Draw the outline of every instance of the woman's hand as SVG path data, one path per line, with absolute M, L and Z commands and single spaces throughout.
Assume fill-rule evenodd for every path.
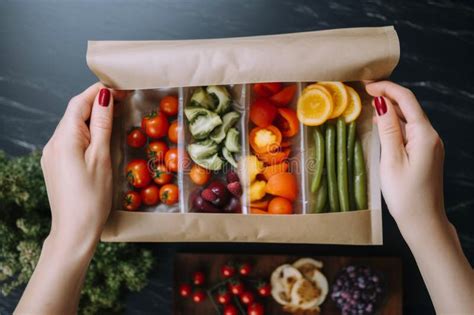
M 110 90 L 97 83 L 70 100 L 65 113 L 52 137 L 44 148 L 41 162 L 47 189 L 52 215 L 51 237 L 60 239 L 63 244 L 70 245 L 79 243 L 88 243 L 97 241 L 110 210 L 112 199 L 112 175 L 110 153 L 110 141 L 112 128 L 113 110 L 113 98 Z
M 456 233 L 446 216 L 444 209 L 443 186 L 443 171 L 444 151 L 442 141 L 431 125 L 414 95 L 410 90 L 388 81 L 367 84 L 366 88 L 369 94 L 375 97 L 374 103 L 377 113 L 377 122 L 381 144 L 381 155 L 380 168 L 382 192 L 390 212 L 396 221 L 402 234 L 413 254 L 424 279 L 437 313 L 444 314 L 474 314 L 474 302 L 472 298 L 474 290 L 474 273 L 462 250 Z
M 95 84 L 70 100 L 65 113 L 51 139 L 44 148 L 41 162 L 52 213 L 52 224 L 50 233 L 44 243 L 40 257 L 32 276 L 15 311 L 16 314 L 72 314 L 76 313 L 83 281 L 104 224 L 110 211 L 112 199 L 112 175 L 110 153 L 110 143 L 113 114 L 113 98 L 110 90 L 99 84 Z

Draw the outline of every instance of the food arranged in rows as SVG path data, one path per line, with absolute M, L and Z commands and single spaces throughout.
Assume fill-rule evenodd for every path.
M 193 211 L 210 213 L 242 213 L 241 203 L 242 189 L 239 177 L 235 171 L 237 167 L 236 156 L 239 156 L 242 147 L 240 133 L 238 126 L 241 116 L 239 112 L 235 110 L 231 94 L 225 86 L 208 86 L 196 88 L 185 107 L 184 112 L 187 124 L 186 128 L 190 135 L 189 143 L 186 147 L 186 151 L 193 164 L 189 173 L 189 178 L 197 187 L 190 195 L 190 204 Z
M 314 154 L 312 158 L 314 162 L 314 169 L 310 170 L 312 174 L 311 186 L 310 188 L 314 202 L 311 212 L 317 213 L 329 211 L 333 212 L 368 209 L 367 192 L 367 177 L 361 141 L 357 134 L 356 121 L 360 114 L 362 107 L 359 95 L 353 88 L 341 82 L 320 82 L 315 84 L 308 85 L 303 91 L 298 101 L 297 110 L 299 120 L 310 128 L 314 143 Z
M 167 205 L 172 205 L 178 202 L 179 196 L 179 189 L 177 184 L 176 175 L 179 170 L 177 145 L 178 141 L 179 128 L 177 120 L 178 108 L 178 100 L 176 96 L 170 95 L 162 98 L 156 109 L 144 115 L 140 126 L 133 127 L 128 133 L 126 139 L 127 145 L 134 154 L 140 156 L 128 162 L 125 169 L 129 190 L 125 192 L 123 201 L 125 210 L 133 211 L 149 206 L 156 206 L 161 203 Z
M 246 262 L 231 262 L 225 264 L 220 267 L 220 280 L 216 283 L 208 283 L 206 275 L 203 271 L 195 271 L 192 276 L 188 281 L 180 283 L 179 288 L 180 298 L 186 300 L 190 297 L 194 303 L 199 304 L 209 298 L 217 314 L 230 315 L 238 315 L 242 314 L 255 315 L 264 315 L 265 311 L 263 303 L 271 294 L 271 287 L 269 283 L 252 275 L 252 267 L 250 263 Z
M 246 170 L 247 177 L 246 181 L 248 192 L 249 212 L 253 214 L 294 214 L 294 203 L 298 196 L 298 185 L 297 177 L 292 172 L 289 161 L 292 157 L 293 138 L 299 133 L 299 124 L 296 111 L 291 107 L 297 90 L 296 83 L 285 86 L 281 83 L 257 83 L 252 85 L 253 97 L 250 105 L 248 141 L 252 152 L 242 162 L 240 167 Z

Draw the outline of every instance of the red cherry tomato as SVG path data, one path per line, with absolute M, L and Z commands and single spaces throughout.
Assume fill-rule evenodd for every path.
M 229 304 L 225 306 L 223 311 L 223 315 L 239 315 L 239 313 L 238 308 L 231 304 Z
M 164 185 L 171 182 L 173 178 L 173 173 L 168 170 L 164 164 L 156 164 L 153 169 L 152 172 L 153 179 L 156 184 L 160 185 Z
M 257 288 L 258 294 L 263 297 L 267 297 L 270 296 L 271 292 L 271 287 L 269 283 L 263 282 L 257 286 Z
M 139 193 L 134 191 L 129 191 L 125 194 L 124 199 L 124 206 L 127 210 L 131 211 L 135 211 L 136 210 L 140 207 L 141 203 L 141 198 Z
M 284 88 L 279 92 L 271 97 L 270 100 L 275 104 L 278 106 L 282 107 L 283 106 L 287 106 L 293 99 L 296 92 L 296 87 L 295 83 Z
M 165 157 L 165 164 L 168 169 L 173 172 L 177 172 L 178 170 L 178 149 L 176 148 L 171 148 L 166 152 Z
M 179 292 L 180 296 L 185 297 L 187 297 L 191 295 L 191 293 L 192 289 L 190 285 L 186 283 L 182 283 L 179 288 Z
M 146 135 L 142 132 L 140 128 L 134 128 L 128 133 L 127 138 L 127 142 L 128 146 L 135 148 L 139 148 L 144 146 L 147 140 Z
M 231 296 L 227 290 L 225 290 L 220 292 L 219 292 L 216 297 L 217 302 L 224 305 L 229 304 L 231 300 Z
M 253 303 L 255 299 L 253 293 L 249 291 L 245 291 L 245 292 L 241 294 L 240 298 L 242 303 L 246 305 L 252 304 Z
M 192 298 L 195 303 L 200 303 L 205 299 L 205 295 L 203 291 L 201 290 L 196 290 L 193 294 Z
M 160 100 L 160 110 L 166 114 L 170 116 L 175 116 L 178 112 L 178 98 L 175 96 L 166 96 Z
M 149 143 L 146 149 L 147 155 L 150 159 L 154 159 L 155 161 L 162 162 L 164 161 L 165 155 L 168 150 L 168 146 L 165 142 L 161 141 L 154 141 L 150 143 Z
M 140 159 L 135 159 L 128 163 L 126 170 L 126 176 L 128 181 L 133 187 L 138 188 L 143 188 L 147 186 L 150 182 L 152 178 L 148 167 L 147 161 Z
M 168 132 L 169 124 L 167 116 L 163 113 L 154 111 L 142 118 L 142 128 L 149 137 L 154 138 L 160 138 L 166 136 Z
M 250 264 L 246 263 L 244 263 L 240 265 L 239 270 L 239 274 L 243 276 L 247 276 L 249 275 L 251 271 L 251 267 Z
M 228 284 L 230 292 L 235 295 L 238 296 L 240 296 L 244 291 L 244 286 L 240 280 L 236 279 L 232 279 Z
M 253 90 L 256 95 L 263 97 L 269 97 L 275 94 L 281 90 L 282 88 L 282 84 L 277 82 L 272 82 L 274 83 L 255 83 L 253 86 Z
M 221 267 L 221 274 L 223 278 L 228 278 L 232 277 L 235 273 L 235 268 L 230 264 L 226 264 Z
M 171 205 L 177 203 L 179 199 L 179 189 L 177 185 L 173 184 L 165 184 L 165 185 L 161 187 L 159 193 L 160 199 L 164 204 Z
M 177 120 L 171 123 L 171 124 L 168 131 L 168 137 L 170 141 L 174 143 L 178 143 L 179 129 Z
M 143 189 L 140 194 L 141 194 L 142 202 L 146 205 L 152 206 L 158 204 L 158 203 L 160 199 L 160 189 L 155 185 L 153 184 Z
M 264 308 L 262 304 L 258 303 L 254 303 L 250 305 L 249 305 L 247 309 L 247 314 L 250 315 L 264 315 Z
M 193 274 L 193 281 L 194 285 L 195 285 L 199 286 L 204 284 L 205 280 L 205 276 L 203 272 L 198 271 Z
M 268 99 L 258 98 L 251 104 L 250 109 L 249 117 L 252 122 L 256 125 L 263 128 L 271 125 L 277 114 L 277 109 Z

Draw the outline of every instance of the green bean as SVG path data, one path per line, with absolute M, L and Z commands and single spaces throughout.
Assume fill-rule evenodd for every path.
M 341 211 L 350 211 L 349 198 L 348 188 L 347 165 L 347 147 L 346 140 L 347 136 L 346 131 L 346 124 L 343 117 L 339 117 L 337 121 L 337 134 L 336 138 L 337 144 L 337 177 L 338 191 Z
M 313 132 L 315 144 L 315 155 L 314 153 L 315 161 L 315 169 L 312 182 L 311 188 L 311 192 L 315 193 L 318 189 L 320 185 L 323 171 L 324 163 L 324 137 L 321 131 L 318 127 L 315 127 Z
M 336 166 L 336 159 L 335 155 L 336 145 L 336 128 L 333 122 L 328 122 L 326 127 L 326 131 L 325 133 L 326 137 L 325 142 L 326 160 L 328 191 L 329 207 L 332 212 L 339 212 L 339 204 L 337 187 Z
M 349 199 L 350 209 L 355 210 L 354 187 L 353 177 L 354 175 L 354 149 L 356 134 L 356 122 L 352 121 L 348 126 L 347 135 L 347 169 L 348 179 Z
M 355 143 L 354 154 L 354 192 L 356 208 L 358 210 L 368 209 L 367 194 L 367 178 L 365 165 L 362 146 L 360 141 L 358 138 Z
M 325 208 L 327 200 L 328 194 L 328 188 L 326 174 L 323 174 L 323 176 L 321 180 L 321 184 L 318 189 L 315 196 L 315 201 L 313 213 L 320 213 L 325 212 Z

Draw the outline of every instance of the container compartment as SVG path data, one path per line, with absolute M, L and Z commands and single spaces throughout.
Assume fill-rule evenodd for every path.
M 182 163 L 182 171 L 183 180 L 181 188 L 182 192 L 182 204 L 183 212 L 202 212 L 193 207 L 193 201 L 199 193 L 211 183 L 217 181 L 227 185 L 226 176 L 227 172 L 231 170 L 235 171 L 239 176 L 242 183 L 242 179 L 241 168 L 234 167 L 223 158 L 224 164 L 221 170 L 215 171 L 211 171 L 211 177 L 207 183 L 203 185 L 198 185 L 192 181 L 190 175 L 191 169 L 195 163 L 193 162 L 187 149 L 187 146 L 200 140 L 195 139 L 190 132 L 190 123 L 184 114 L 184 108 L 192 103 L 190 101 L 193 94 L 199 87 L 183 88 L 183 105 L 180 109 L 182 117 L 183 125 L 182 133 L 183 137 L 183 147 L 181 159 Z M 226 85 L 225 87 L 231 96 L 232 100 L 230 112 L 234 111 L 240 114 L 237 122 L 233 124 L 230 128 L 235 128 L 239 131 L 238 139 L 241 151 L 233 153 L 233 157 L 238 164 L 242 156 L 247 155 L 247 144 L 245 138 L 245 124 L 247 113 L 245 105 L 246 93 L 245 85 Z M 246 189 L 242 186 L 242 196 L 240 200 L 241 209 L 242 213 L 246 213 L 245 205 L 243 201 L 246 197 Z M 225 206 L 216 206 L 224 213 L 229 213 L 224 211 Z M 219 155 L 222 159 L 221 146 L 219 145 Z M 209 139 L 209 136 L 204 139 L 203 140 Z M 222 142 L 224 145 L 225 139 Z

